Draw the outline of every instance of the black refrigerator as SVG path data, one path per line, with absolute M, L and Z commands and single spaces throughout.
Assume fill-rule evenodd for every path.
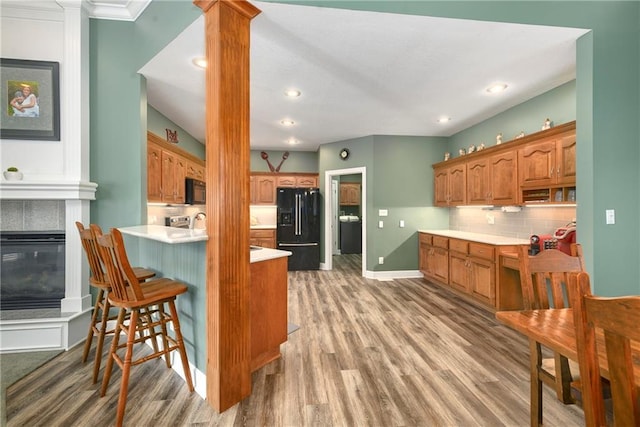
M 288 258 L 288 271 L 305 270 L 318 270 L 320 257 L 320 194 L 318 188 L 279 188 L 277 190 L 277 249 L 292 251 L 292 255 Z

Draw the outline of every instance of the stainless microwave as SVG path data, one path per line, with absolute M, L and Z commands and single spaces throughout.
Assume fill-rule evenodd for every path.
M 190 178 L 185 178 L 185 204 L 206 204 L 206 183 L 202 181 L 196 179 Z

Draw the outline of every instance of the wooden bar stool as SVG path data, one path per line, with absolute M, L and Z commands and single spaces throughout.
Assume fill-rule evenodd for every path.
M 190 392 L 194 391 L 186 350 L 184 344 L 175 303 L 175 297 L 188 291 L 186 284 L 167 278 L 151 279 L 142 286 L 136 279 L 134 271 L 129 263 L 121 233 L 113 227 L 110 233 L 97 237 L 102 262 L 105 266 L 112 289 L 108 296 L 111 305 L 120 308 L 115 332 L 103 378 L 101 396 L 105 395 L 109 383 L 114 361 L 122 368 L 122 377 L 117 412 L 116 426 L 121 426 L 124 418 L 131 366 L 164 356 L 167 367 L 171 368 L 170 352 L 177 349 L 181 358 L 186 382 Z M 162 337 L 162 349 L 154 348 L 153 354 L 133 359 L 133 345 L 150 339 L 156 341 L 156 334 Z M 173 323 L 175 338 L 167 334 L 167 323 Z M 126 343 L 120 344 L 119 337 L 122 331 L 127 337 Z M 152 316 L 152 321 L 138 321 L 146 315 Z M 122 349 L 126 349 L 123 359 L 117 352 Z M 130 320 L 125 322 L 126 314 L 130 314 Z M 165 312 L 165 303 L 169 309 L 169 313 Z M 160 326 L 160 333 L 155 329 Z
M 102 357 L 102 351 L 105 335 L 114 333 L 114 329 L 107 330 L 108 322 L 117 320 L 117 316 L 109 316 L 110 306 L 108 297 L 111 287 L 102 266 L 99 256 L 95 232 L 89 228 L 85 228 L 81 222 L 75 222 L 77 226 L 90 269 L 90 285 L 98 289 L 98 291 L 88 332 L 83 351 L 82 362 L 85 363 L 89 354 L 94 335 L 98 337 L 94 362 L 93 379 L 94 385 L 97 381 Z M 139 267 L 135 267 L 134 272 L 138 281 L 143 281 L 156 275 L 155 272 Z M 101 229 L 95 224 L 95 230 L 102 234 Z

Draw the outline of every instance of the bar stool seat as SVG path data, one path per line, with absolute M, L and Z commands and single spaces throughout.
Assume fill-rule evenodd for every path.
M 160 278 L 152 279 L 142 285 L 136 280 L 134 271 L 129 263 L 121 233 L 113 227 L 110 233 L 97 237 L 101 258 L 109 276 L 112 289 L 108 297 L 110 304 L 120 309 L 101 388 L 101 396 L 105 395 L 108 387 L 114 362 L 123 370 L 118 403 L 116 423 L 118 427 L 122 425 L 125 412 L 131 366 L 164 356 L 167 368 L 171 368 L 170 353 L 178 349 L 184 371 L 184 377 L 190 392 L 194 391 L 188 360 L 175 303 L 176 297 L 187 292 L 188 288 L 185 284 L 168 278 Z M 150 340 L 155 343 L 159 334 L 162 344 L 161 350 L 155 347 L 153 354 L 133 359 L 133 345 Z M 175 337 L 168 335 L 167 323 L 172 323 Z M 119 337 L 122 331 L 127 337 L 126 343 L 120 343 Z M 123 357 L 117 353 L 120 349 L 125 349 Z M 151 318 L 147 321 L 139 321 L 146 316 Z M 129 322 L 125 322 L 126 315 L 130 316 Z M 165 312 L 165 304 L 169 307 L 169 312 Z
M 92 316 L 84 346 L 82 358 L 83 364 L 87 361 L 94 335 L 98 337 L 94 362 L 94 367 L 92 381 L 96 384 L 101 364 L 103 344 L 105 336 L 114 333 L 114 329 L 108 329 L 108 322 L 117 320 L 117 315 L 110 315 L 110 304 L 108 300 L 108 295 L 111 290 L 111 286 L 105 273 L 99 257 L 98 249 L 95 232 L 89 228 L 85 228 L 82 223 L 76 221 L 76 226 L 79 232 L 81 240 L 90 269 L 90 285 L 98 290 L 95 302 Z M 134 267 L 133 270 L 138 281 L 142 282 L 150 278 L 155 276 L 155 272 L 151 270 L 140 267 Z M 99 226 L 94 225 L 95 229 L 101 234 L 103 234 Z

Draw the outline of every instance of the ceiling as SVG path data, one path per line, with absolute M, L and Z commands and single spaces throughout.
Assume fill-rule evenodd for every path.
M 251 148 L 263 150 L 315 151 L 322 144 L 370 135 L 449 136 L 575 78 L 576 39 L 587 31 L 582 29 L 510 24 L 279 4 L 252 1 L 262 12 L 251 23 Z M 197 139 L 204 143 L 205 125 L 204 71 L 195 67 L 191 60 L 204 54 L 204 21 L 202 16 L 138 71 L 147 78 L 148 103 Z M 508 83 L 508 89 L 499 94 L 488 94 L 486 88 L 494 82 Z M 298 98 L 287 98 L 283 93 L 292 87 L 303 92 Z M 286 127 L 280 123 L 284 119 L 294 120 L 294 126 Z M 445 124 L 436 122 L 440 116 L 451 117 Z M 287 143 L 292 137 L 298 142 L 294 146 Z

